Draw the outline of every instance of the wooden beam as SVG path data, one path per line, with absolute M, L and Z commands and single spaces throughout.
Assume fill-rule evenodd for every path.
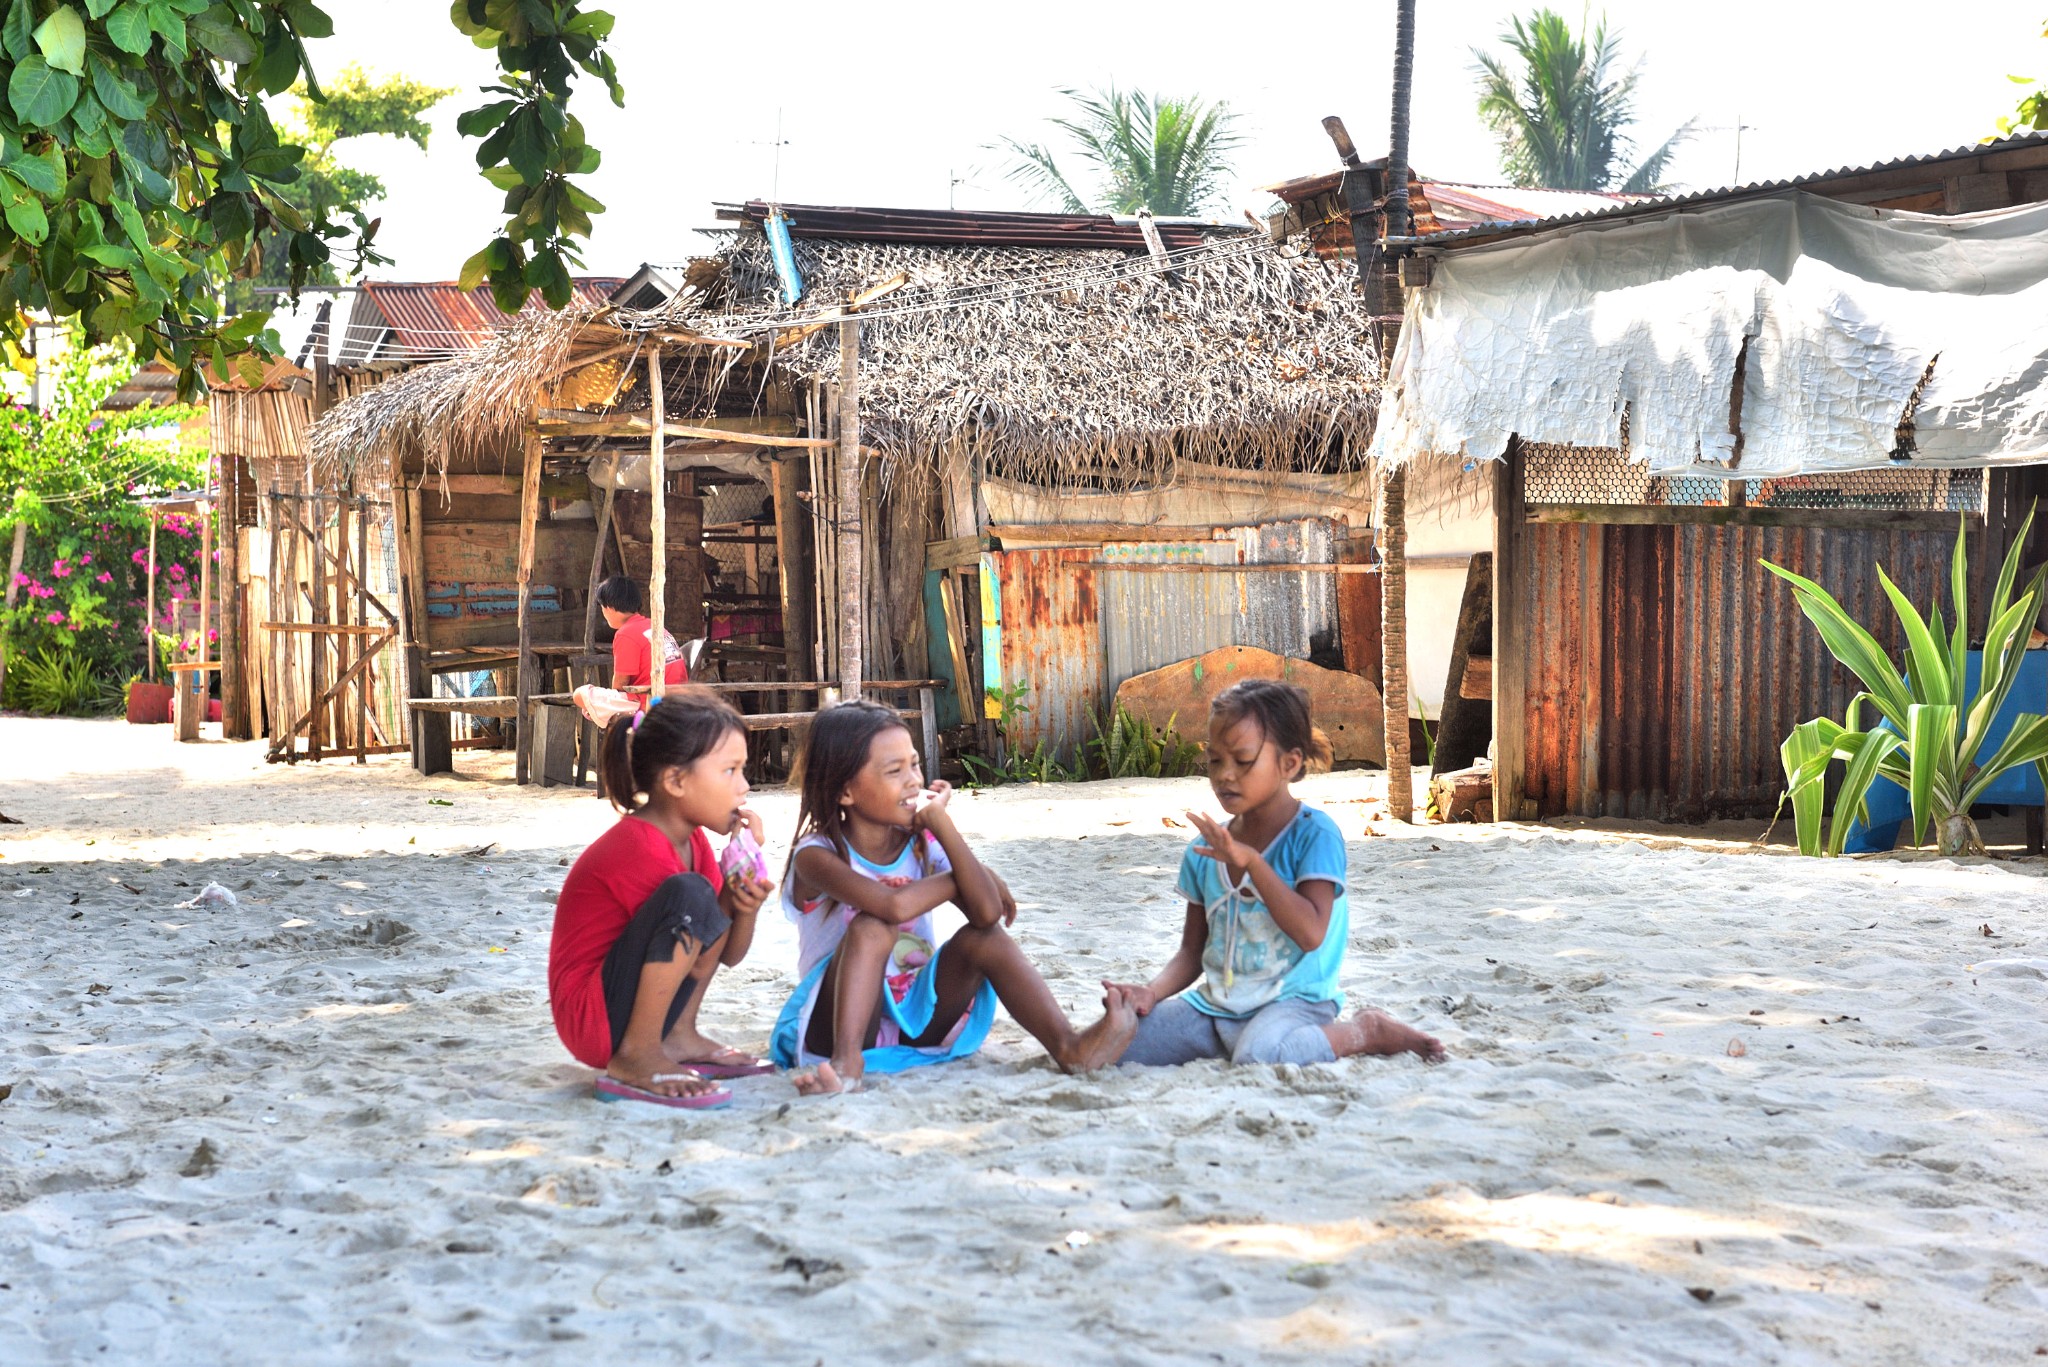
M 1715 525 L 1836 528 L 1855 530 L 1905 530 L 1954 531 L 1962 518 L 1973 528 L 1983 527 L 1982 513 L 1929 512 L 1857 508 L 1701 507 L 1690 506 L 1530 504 L 1522 516 L 1529 523 L 1625 525 Z
M 328 558 L 324 541 L 326 515 L 324 499 L 317 494 L 313 497 L 311 525 L 304 527 L 314 547 L 312 557 L 312 622 L 323 626 L 328 624 L 326 573 Z M 324 640 L 316 635 L 311 643 L 310 688 L 315 697 L 324 697 L 326 689 L 326 653 Z M 313 718 L 308 744 L 308 757 L 316 761 L 320 758 L 324 737 L 317 704 L 308 714 Z M 294 734 L 297 729 L 296 723 L 286 735 Z M 292 514 L 296 521 L 298 514 L 295 508 Z
M 314 545 L 316 552 L 339 578 L 344 588 L 365 587 L 358 584 L 356 575 L 351 571 L 346 557 L 336 555 L 326 547 L 323 537 L 316 535 L 311 527 L 300 518 L 299 511 L 288 500 L 273 505 L 297 525 Z M 369 602 L 389 624 L 396 626 L 399 619 L 384 603 L 378 594 L 368 591 L 364 588 Z
M 970 675 L 965 642 L 966 621 L 961 611 L 955 577 L 953 569 L 941 569 L 939 582 L 942 612 L 946 627 L 948 656 L 955 678 L 956 699 L 963 723 L 971 725 L 980 719 L 981 709 L 975 706 L 975 699 L 980 690 Z
M 591 564 L 588 579 L 584 629 L 582 639 L 583 649 L 587 654 L 595 649 L 595 631 L 600 609 L 597 599 L 597 591 L 602 578 L 607 536 L 611 525 L 615 491 L 607 484 L 598 493 L 598 512 Z
M 1522 466 L 1517 447 L 1511 443 L 1507 460 L 1496 464 L 1492 480 L 1495 519 L 1492 659 L 1493 663 L 1494 811 L 1497 820 L 1525 820 L 1523 808 L 1526 765 L 1526 623 L 1521 591 L 1527 523 L 1524 518 Z
M 667 434 L 666 407 L 660 348 L 658 344 L 648 352 L 647 366 L 651 410 L 650 433 L 650 538 L 651 542 L 650 609 L 650 697 L 656 703 L 665 695 L 665 677 L 668 663 L 665 652 L 666 633 L 667 549 L 665 438 Z M 629 802 L 633 800 L 630 794 L 622 796 Z
M 991 537 L 976 535 L 965 535 L 926 543 L 926 571 L 940 571 L 977 565 L 981 554 L 996 547 Z
M 775 349 L 782 349 L 842 321 L 846 315 L 845 310 L 837 310 L 811 322 L 784 329 L 776 334 L 774 343 Z M 908 271 L 903 271 L 853 296 L 850 304 L 856 308 L 879 299 L 908 283 Z
M 840 637 L 838 672 L 842 699 L 853 700 L 862 695 L 864 629 L 862 584 L 863 542 L 861 513 L 863 508 L 858 379 L 860 325 L 856 318 L 848 317 L 839 322 L 840 362 L 837 399 L 838 415 L 837 511 Z
M 528 703 L 537 683 L 532 643 L 532 575 L 537 537 L 542 449 L 541 437 L 530 426 L 523 443 L 522 498 L 517 570 L 517 617 L 519 650 L 516 679 L 518 708 L 515 717 L 518 733 L 515 755 L 515 782 L 523 786 L 530 779 L 530 735 Z
M 324 692 L 317 696 L 310 708 L 281 736 L 273 736 L 271 753 L 276 756 L 281 746 L 288 748 L 298 732 L 311 726 L 317 729 L 321 713 L 343 694 L 359 673 L 368 668 L 375 656 L 376 650 L 396 635 L 395 629 L 383 628 L 383 639 L 372 642 L 354 662 Z M 309 749 L 308 757 L 317 760 L 320 756 Z

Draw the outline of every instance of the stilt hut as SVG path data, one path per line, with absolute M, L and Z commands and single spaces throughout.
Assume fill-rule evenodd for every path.
M 380 468 L 402 497 L 400 556 L 419 631 L 410 639 L 416 712 L 432 677 L 482 652 L 521 662 L 521 694 L 554 694 L 600 641 L 590 587 L 611 568 L 664 582 L 660 610 L 676 637 L 702 636 L 726 677 L 751 666 L 752 684 L 946 684 L 925 713 L 973 724 L 1020 678 L 1032 690 L 1017 741 L 1072 747 L 1125 675 L 1234 643 L 1344 662 L 1337 573 L 1370 518 L 1365 464 L 1378 373 L 1366 309 L 1345 269 L 1257 230 L 1089 216 L 841 209 L 749 203 L 725 210 L 736 226 L 716 253 L 692 262 L 659 308 L 579 310 L 528 325 L 478 353 L 419 370 L 341 406 L 313 429 L 315 457 L 340 469 Z

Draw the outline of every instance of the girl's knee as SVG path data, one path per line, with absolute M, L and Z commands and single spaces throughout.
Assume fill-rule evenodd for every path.
M 858 912 L 849 923 L 845 932 L 846 938 L 864 941 L 887 939 L 892 942 L 900 930 L 896 924 L 866 912 Z

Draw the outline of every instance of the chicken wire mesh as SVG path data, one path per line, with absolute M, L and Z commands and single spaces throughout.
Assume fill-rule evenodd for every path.
M 1631 460 L 1619 449 L 1526 444 L 1519 448 L 1524 462 L 1524 498 L 1532 505 L 1656 506 L 1729 507 L 1731 490 L 1739 487 L 1747 506 L 1799 509 L 1856 509 L 1955 513 L 1984 511 L 1987 485 L 1983 471 L 1902 467 L 1768 479 L 1728 480 L 1706 475 L 1653 476 L 1646 465 Z

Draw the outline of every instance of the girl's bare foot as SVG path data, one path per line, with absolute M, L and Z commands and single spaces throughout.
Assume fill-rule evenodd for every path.
M 1360 1010 L 1348 1019 L 1333 1022 L 1323 1027 L 1338 1058 L 1362 1055 L 1391 1055 L 1413 1052 L 1430 1064 L 1441 1063 L 1448 1055 L 1438 1040 L 1420 1031 L 1404 1025 L 1376 1010 Z
M 1070 1044 L 1054 1059 L 1064 1072 L 1085 1072 L 1100 1069 L 1116 1062 L 1128 1047 L 1138 1028 L 1138 1013 L 1123 988 L 1106 984 L 1105 1013 L 1100 1020 L 1074 1036 Z
M 800 1095 L 813 1096 L 849 1093 L 860 1090 L 861 1076 L 857 1071 L 844 1079 L 830 1062 L 822 1062 L 814 1068 L 791 1073 L 790 1078 Z
M 651 1057 L 622 1053 L 614 1054 L 606 1070 L 606 1075 L 628 1086 L 657 1095 L 676 1097 L 696 1096 L 718 1090 L 717 1084 L 689 1071 L 678 1071 L 675 1064 L 664 1055 L 658 1052 Z

